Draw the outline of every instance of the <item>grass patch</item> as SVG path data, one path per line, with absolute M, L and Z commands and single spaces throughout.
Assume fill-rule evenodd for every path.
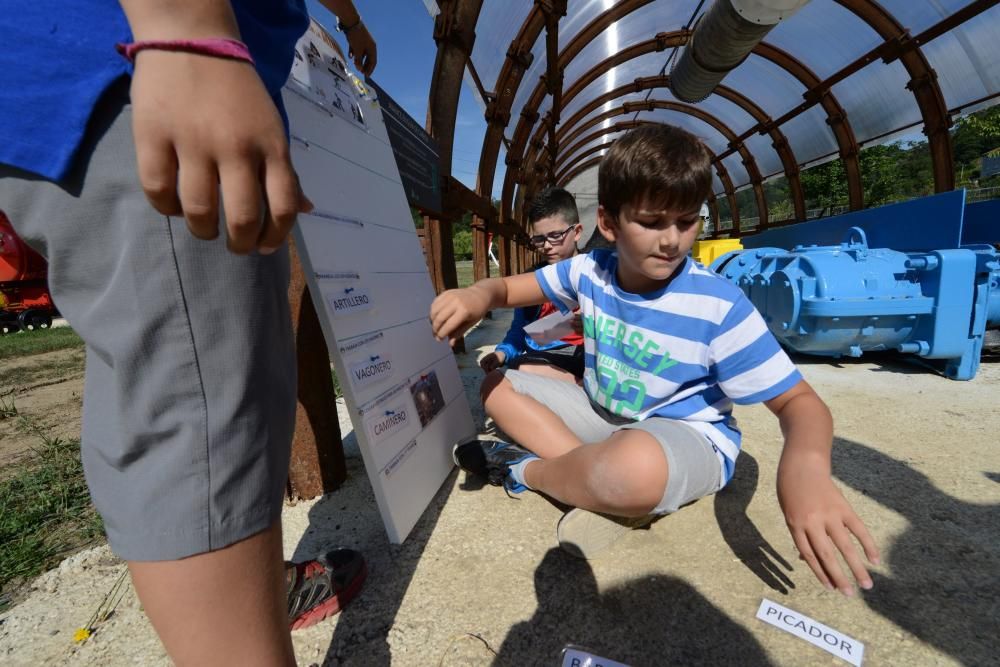
M 13 396 L 0 396 L 0 420 L 10 419 L 18 416 L 19 412 L 15 403 Z
M 84 478 L 77 439 L 66 440 L 41 436 L 41 444 L 26 456 L 3 470 L 0 479 L 0 612 L 7 607 L 15 590 L 30 579 L 58 564 L 64 557 L 103 538 L 103 525 L 92 505 Z
M 464 261 L 456 261 L 457 280 L 458 286 L 460 288 L 468 287 L 474 283 L 474 271 L 473 262 L 468 260 Z
M 58 350 L 78 347 L 83 348 L 84 344 L 81 338 L 70 327 L 58 327 L 60 328 L 29 331 L 25 331 L 0 336 L 0 360 L 23 357 Z
M 52 359 L 36 361 L 23 365 L 5 369 L 0 383 L 0 387 L 24 387 L 51 380 L 60 379 L 66 379 L 71 376 L 84 373 L 85 357 L 82 347 L 77 353 L 62 359 Z

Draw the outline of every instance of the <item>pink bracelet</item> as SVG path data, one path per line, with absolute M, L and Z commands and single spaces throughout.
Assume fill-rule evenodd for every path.
M 116 50 L 130 62 L 134 62 L 135 54 L 143 50 L 149 49 L 186 52 L 217 57 L 239 60 L 254 64 L 253 59 L 246 44 L 237 40 L 221 38 L 212 38 L 208 39 L 184 40 L 151 40 L 116 44 Z

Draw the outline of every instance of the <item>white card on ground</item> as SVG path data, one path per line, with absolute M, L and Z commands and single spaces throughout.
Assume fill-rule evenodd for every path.
M 573 333 L 572 321 L 576 314 L 572 312 L 566 313 L 557 312 L 541 318 L 525 326 L 523 331 L 539 344 L 548 344 L 559 340 Z
M 567 646 L 563 651 L 563 656 L 561 667 L 629 667 L 628 665 L 592 654 L 586 651 L 576 647 Z
M 761 620 L 809 642 L 814 645 L 858 667 L 862 664 L 864 644 L 807 616 L 764 598 L 759 608 L 756 617 Z

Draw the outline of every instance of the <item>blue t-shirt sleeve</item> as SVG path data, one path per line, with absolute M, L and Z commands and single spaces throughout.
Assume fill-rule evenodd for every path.
M 589 255 L 578 255 L 569 259 L 543 267 L 535 272 L 536 279 L 548 299 L 563 313 L 568 313 L 579 307 L 578 298 L 578 281 L 585 263 L 589 261 Z
M 537 307 L 530 308 L 515 308 L 512 322 L 503 341 L 497 346 L 496 350 L 505 352 L 506 358 L 505 363 L 507 363 L 524 352 L 526 347 L 524 327 L 535 319 L 530 316 L 530 311 L 537 311 Z
M 749 301 L 741 295 L 723 320 L 716 335 L 710 345 L 711 368 L 723 392 L 737 404 L 749 404 L 767 401 L 780 395 L 802 380 L 802 376 L 772 335 L 762 317 Z

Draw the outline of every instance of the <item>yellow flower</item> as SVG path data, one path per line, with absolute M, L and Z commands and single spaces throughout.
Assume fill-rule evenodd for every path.
M 88 639 L 91 635 L 91 630 L 88 628 L 78 628 L 74 634 L 73 639 L 75 643 L 80 643 Z

